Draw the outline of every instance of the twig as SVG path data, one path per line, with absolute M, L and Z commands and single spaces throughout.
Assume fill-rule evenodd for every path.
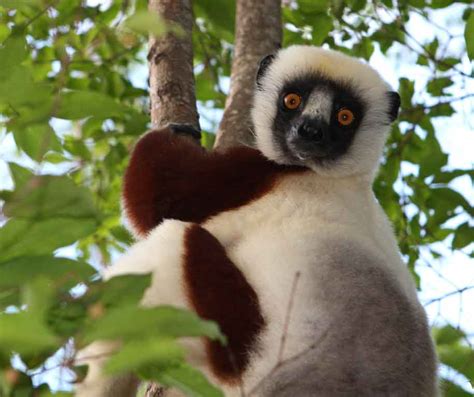
M 470 290 L 474 289 L 474 285 L 470 285 L 472 286 L 467 286 L 454 291 L 452 291 L 444 295 L 437 298 L 432 299 L 425 303 L 424 306 L 427 306 L 433 303 L 438 302 L 445 299 L 449 297 L 457 294 L 461 294 L 469 290 Z
M 282 361 L 285 347 L 291 314 L 293 306 L 297 286 L 301 274 L 300 271 L 296 272 L 294 277 L 289 300 L 285 317 L 285 321 L 283 330 L 280 341 L 280 347 L 278 356 L 277 365 Z
M 311 352 L 319 347 L 321 343 L 325 340 L 328 335 L 331 328 L 335 320 L 335 318 L 328 326 L 318 339 L 317 341 L 312 344 L 307 348 L 291 357 L 279 363 L 272 368 L 251 390 L 249 394 L 250 397 L 260 389 L 266 380 L 270 379 L 274 375 L 276 371 L 284 366 L 296 361 L 300 358 Z
M 52 6 L 59 1 L 57 0 L 53 0 L 49 2 L 48 3 L 48 4 L 39 12 L 29 20 L 23 25 L 23 29 L 25 29 L 33 23 L 43 15 L 49 10 L 51 6 Z

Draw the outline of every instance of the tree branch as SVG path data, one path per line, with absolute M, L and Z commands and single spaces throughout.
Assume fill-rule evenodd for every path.
M 160 38 L 150 37 L 148 58 L 150 74 L 149 81 L 150 85 L 151 119 L 153 128 L 158 128 L 171 123 L 190 124 L 199 129 L 199 117 L 196 106 L 195 83 L 193 68 L 193 46 L 192 39 L 193 17 L 191 0 L 149 0 L 149 11 L 158 13 L 165 21 L 173 23 L 181 27 L 182 33 L 178 36 L 175 32 L 170 32 Z M 165 389 L 154 383 L 149 383 L 144 397 L 160 397 L 164 395 Z
M 154 128 L 162 127 L 170 123 L 189 124 L 199 128 L 199 118 L 196 106 L 195 85 L 193 70 L 193 55 L 192 34 L 193 18 L 191 0 L 149 0 L 149 7 L 150 11 L 158 13 L 164 20 L 180 26 L 182 31 L 181 35 L 171 32 L 159 38 L 151 37 L 149 41 L 149 52 L 148 56 L 150 75 L 151 120 Z
M 256 71 L 258 63 L 264 56 L 273 52 L 280 47 L 282 38 L 281 7 L 281 0 L 237 0 L 235 41 L 234 56 L 232 67 L 230 92 L 227 98 L 223 118 L 220 124 L 215 146 L 219 149 L 240 145 L 248 145 L 252 143 L 250 112 L 252 102 Z

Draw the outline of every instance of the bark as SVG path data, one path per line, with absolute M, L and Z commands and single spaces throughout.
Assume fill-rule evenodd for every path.
M 149 52 L 148 56 L 150 76 L 151 121 L 154 128 L 160 128 L 170 123 L 183 124 L 190 124 L 199 129 L 199 118 L 196 106 L 195 85 L 193 70 L 193 53 L 192 36 L 193 18 L 191 0 L 149 0 L 149 7 L 150 11 L 158 13 L 161 17 L 180 26 L 184 34 L 178 36 L 173 33 L 169 33 L 162 37 L 158 38 L 151 37 L 149 41 Z
M 193 68 L 193 52 L 192 37 L 193 17 L 191 0 L 149 0 L 149 10 L 158 13 L 164 20 L 180 26 L 182 34 L 169 33 L 159 38 L 150 37 L 148 58 L 150 74 L 149 79 L 150 84 L 151 120 L 153 128 L 160 128 L 171 123 L 180 124 L 190 124 L 199 130 L 199 117 L 196 106 L 195 83 Z M 161 397 L 165 395 L 165 389 L 154 383 L 149 383 L 144 397 Z
M 256 72 L 259 62 L 264 56 L 276 51 L 280 47 L 282 38 L 281 5 L 281 0 L 237 0 L 235 42 L 234 57 L 232 67 L 230 92 L 226 102 L 223 118 L 220 124 L 215 146 L 219 149 L 240 145 L 251 145 L 253 141 L 251 131 L 252 127 L 250 117 Z
M 157 384 L 153 383 L 151 383 L 147 385 L 146 394 L 145 392 L 145 397 L 165 397 L 166 390 L 162 387 Z

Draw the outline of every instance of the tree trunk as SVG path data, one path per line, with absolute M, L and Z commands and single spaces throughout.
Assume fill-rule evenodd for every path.
M 171 123 L 184 124 L 190 124 L 199 130 L 199 117 L 196 106 L 195 83 L 193 68 L 193 50 L 192 37 L 193 17 L 191 0 L 149 0 L 149 11 L 158 13 L 165 21 L 174 23 L 180 27 L 183 34 L 178 37 L 171 32 L 159 38 L 150 37 L 148 58 L 150 74 L 149 78 L 150 84 L 151 118 L 153 128 L 159 128 Z M 144 397 L 161 397 L 165 395 L 165 389 L 154 383 L 149 383 Z
M 192 36 L 193 18 L 191 0 L 149 0 L 149 10 L 157 13 L 165 20 L 171 22 L 181 27 L 184 34 L 177 36 L 171 32 L 159 38 L 151 37 L 149 41 L 149 52 L 148 56 L 150 76 L 151 121 L 154 129 L 171 123 L 190 124 L 197 128 L 199 127 L 199 118 L 196 107 L 195 84 L 193 69 L 193 53 Z
M 232 64 L 230 92 L 226 102 L 223 118 L 220 124 L 215 146 L 219 149 L 240 145 L 251 145 L 253 141 L 251 131 L 252 127 L 250 117 L 255 80 L 258 63 L 264 56 L 276 51 L 281 46 L 282 34 L 281 9 L 281 0 L 237 0 L 235 44 L 233 64 Z

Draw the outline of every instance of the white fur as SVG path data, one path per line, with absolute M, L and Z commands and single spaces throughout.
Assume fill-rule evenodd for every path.
M 350 82 L 360 96 L 368 105 L 368 111 L 359 127 L 355 138 L 348 152 L 329 167 L 312 164 L 306 164 L 316 172 L 333 177 L 361 174 L 367 175 L 372 178 L 378 167 L 378 163 L 389 129 L 387 92 L 391 90 L 390 86 L 383 80 L 377 72 L 368 65 L 357 59 L 335 51 L 309 46 L 295 45 L 279 51 L 275 59 L 270 65 L 262 78 L 261 84 L 262 90 L 256 90 L 252 115 L 258 148 L 269 158 L 282 164 L 286 164 L 286 157 L 276 145 L 272 138 L 272 126 L 277 110 L 276 105 L 280 89 L 287 82 L 301 75 L 313 72 L 322 74 L 333 80 Z
M 329 123 L 330 119 L 332 104 L 332 93 L 327 92 L 325 90 L 313 92 L 310 96 L 306 105 L 302 113 L 303 115 L 307 115 L 311 117 L 320 117 Z
M 343 178 L 336 180 L 320 177 L 309 171 L 303 176 L 294 176 L 284 180 L 273 193 L 254 203 L 241 209 L 225 213 L 210 220 L 203 226 L 209 231 L 227 248 L 228 255 L 239 267 L 258 294 L 265 318 L 272 321 L 261 338 L 264 351 L 245 374 L 244 383 L 249 391 L 277 363 L 277 356 L 292 285 L 296 272 L 302 272 L 295 296 L 285 354 L 287 358 L 305 350 L 314 336 L 314 330 L 303 326 L 318 318 L 325 318 L 324 310 L 314 299 L 314 289 L 319 281 L 309 278 L 323 253 L 331 250 L 331 240 L 351 239 L 357 241 L 361 248 L 371 252 L 374 256 L 391 259 L 380 262 L 388 267 L 384 270 L 398 282 L 399 286 L 413 303 L 418 304 L 413 282 L 405 266 L 401 261 L 389 222 L 375 199 L 371 190 L 364 179 L 354 178 Z
M 279 88 L 288 78 L 309 70 L 322 71 L 332 79 L 352 79 L 369 105 L 370 109 L 358 132 L 352 148 L 332 169 L 316 169 L 282 179 L 269 195 L 240 208 L 219 214 L 201 225 L 215 236 L 225 248 L 229 257 L 240 270 L 257 293 L 266 326 L 259 339 L 261 349 L 252 356 L 251 364 L 242 377 L 242 384 L 248 394 L 276 364 L 294 277 L 297 272 L 302 273 L 294 298 L 284 354 L 284 358 L 292 357 L 305 350 L 331 326 L 332 316 L 318 294 L 329 290 L 332 282 L 337 289 L 337 279 L 327 280 L 324 264 L 338 257 L 343 243 L 348 242 L 358 249 L 353 253 L 354 267 L 363 274 L 365 265 L 357 257 L 370 257 L 394 289 L 407 299 L 408 305 L 423 316 L 414 285 L 406 266 L 402 263 L 394 235 L 388 220 L 372 193 L 371 184 L 382 150 L 388 127 L 376 132 L 371 126 L 387 124 L 386 101 L 381 99 L 389 88 L 370 67 L 354 59 L 335 52 L 312 47 L 294 46 L 280 52 L 263 81 L 264 90 L 257 93 L 253 113 L 258 146 L 267 157 L 282 162 L 281 154 L 272 141 L 271 123 L 275 113 L 276 96 Z M 189 224 L 169 219 L 161 224 L 146 238 L 135 245 L 105 276 L 112 277 L 120 274 L 153 272 L 153 283 L 143 298 L 143 304 L 149 306 L 164 304 L 190 307 L 183 288 L 182 262 L 183 258 L 183 236 Z M 208 368 L 202 344 L 198 341 L 187 343 L 190 359 L 215 381 Z M 241 396 L 239 388 L 223 385 L 226 396 Z M 112 396 L 111 394 L 83 394 L 91 397 Z M 96 377 L 91 382 L 107 382 Z M 335 326 L 332 332 L 339 332 Z

